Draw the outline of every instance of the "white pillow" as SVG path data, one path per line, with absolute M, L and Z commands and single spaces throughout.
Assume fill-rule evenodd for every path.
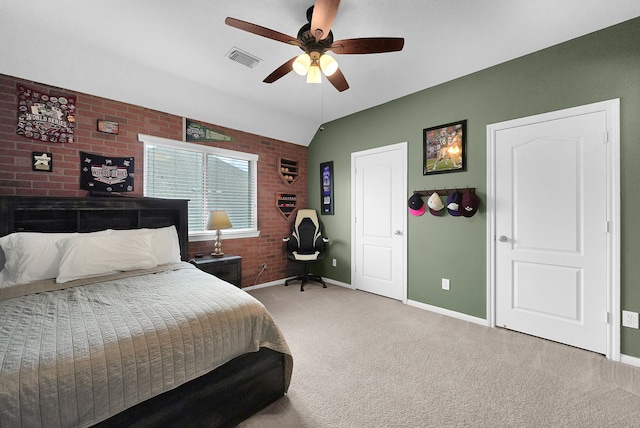
M 101 231 L 83 234 L 73 233 L 51 233 L 29 232 L 17 232 L 0 238 L 0 246 L 4 252 L 6 258 L 2 275 L 0 277 L 0 288 L 57 277 L 60 257 L 56 243 L 60 240 L 79 235 L 101 235 L 111 233 L 105 230 Z
M 4 268 L 0 273 L 0 289 L 9 287 L 15 284 L 15 279 L 11 278 L 9 275 L 8 271 Z
M 129 235 L 77 236 L 61 240 L 57 245 L 60 251 L 61 256 L 58 275 L 56 279 L 56 283 L 62 283 L 82 278 L 107 275 L 121 271 L 129 271 L 139 269 L 147 269 L 155 267 L 158 263 L 156 258 L 151 250 L 151 234 Z
M 77 234 L 75 233 L 48 233 L 26 232 L 17 232 L 0 238 L 0 245 L 5 255 L 5 261 L 0 288 L 49 278 L 56 278 L 60 258 L 56 245 L 57 241 Z
M 129 236 L 141 234 L 147 234 L 151 233 L 151 248 L 157 260 L 158 264 L 172 263 L 176 263 L 181 261 L 180 245 L 176 227 L 174 225 L 166 227 L 153 229 L 146 228 L 142 229 L 111 230 L 112 234 Z

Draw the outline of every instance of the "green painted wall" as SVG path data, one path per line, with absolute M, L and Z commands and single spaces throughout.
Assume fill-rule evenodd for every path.
M 350 283 L 350 251 L 350 171 L 351 153 L 404 141 L 409 143 L 408 179 L 409 195 L 415 189 L 475 187 L 482 201 L 486 196 L 486 128 L 488 124 L 615 98 L 621 98 L 621 295 L 622 309 L 640 312 L 640 228 L 635 225 L 635 216 L 640 210 L 640 199 L 636 193 L 640 175 L 640 19 L 635 19 L 455 80 L 326 124 L 324 132 L 318 132 L 310 145 L 308 154 L 309 176 L 308 201 L 313 208 L 320 209 L 319 163 L 334 161 L 335 189 L 335 216 L 320 216 L 331 242 L 320 273 L 334 280 Z M 408 216 L 408 297 L 413 300 L 486 319 L 486 213 L 483 205 L 473 218 L 436 217 L 426 214 L 421 217 Z M 422 129 L 454 121 L 468 119 L 467 171 L 425 177 L 422 173 Z M 622 354 L 640 357 L 640 331 L 622 327 Z M 441 291 L 440 282 L 441 277 L 451 278 L 451 291 Z M 337 267 L 330 266 L 333 258 L 337 259 Z

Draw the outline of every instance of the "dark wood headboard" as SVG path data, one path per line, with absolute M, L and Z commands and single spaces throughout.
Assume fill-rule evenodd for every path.
M 126 197 L 40 197 L 0 196 L 0 236 L 22 231 L 33 232 L 90 232 L 106 229 L 157 228 L 175 225 L 177 229 L 180 243 L 181 257 L 185 261 L 189 259 L 188 246 L 188 200 Z

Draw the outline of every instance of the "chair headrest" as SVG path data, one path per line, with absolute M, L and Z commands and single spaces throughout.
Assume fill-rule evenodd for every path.
M 297 211 L 295 221 L 295 227 L 297 228 L 304 219 L 307 218 L 311 220 L 316 227 L 319 227 L 319 223 L 316 210 L 310 209 L 301 209 Z

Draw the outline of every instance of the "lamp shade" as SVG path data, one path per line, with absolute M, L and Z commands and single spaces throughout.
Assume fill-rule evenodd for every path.
M 207 227 L 208 230 L 216 230 L 232 228 L 232 225 L 226 211 L 224 210 L 213 210 L 209 212 Z
M 307 83 L 321 83 L 321 74 L 320 67 L 317 65 L 311 65 L 307 74 Z
M 307 53 L 303 53 L 297 57 L 292 66 L 295 72 L 300 75 L 306 75 L 308 71 L 311 64 L 311 58 Z
M 330 76 L 334 74 L 338 68 L 338 64 L 336 60 L 331 56 L 327 54 L 323 54 L 319 60 L 320 66 L 322 70 L 326 76 Z

